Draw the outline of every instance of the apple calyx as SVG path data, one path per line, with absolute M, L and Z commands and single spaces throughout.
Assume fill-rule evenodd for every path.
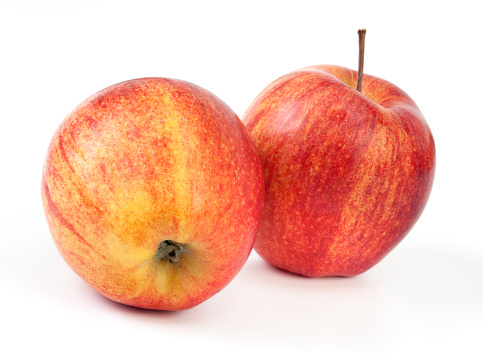
M 161 261 L 167 259 L 171 263 L 175 264 L 181 259 L 180 256 L 184 249 L 184 244 L 176 242 L 172 240 L 164 240 L 159 244 L 158 249 L 155 255 L 158 260 Z

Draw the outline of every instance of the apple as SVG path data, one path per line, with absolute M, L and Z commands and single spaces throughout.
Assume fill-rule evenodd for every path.
M 242 122 L 225 103 L 205 89 L 185 81 L 161 78 L 142 78 L 119 83 L 94 94 L 77 107 L 62 123 L 52 138 L 43 169 L 41 193 L 44 210 L 55 244 L 65 261 L 77 274 L 102 295 L 120 303 L 146 309 L 181 310 L 194 307 L 223 289 L 239 272 L 251 252 L 261 219 L 264 195 L 264 186 L 260 160 L 253 142 Z
M 260 228 L 254 249 L 266 261 L 279 268 L 309 277 L 332 276 L 354 276 L 367 271 L 387 255 L 407 234 L 421 215 L 430 194 L 435 172 L 435 144 L 429 127 L 418 107 L 404 91 L 385 80 L 338 66 L 330 65 L 318 65 L 297 70 L 281 77 L 266 87 L 251 104 L 242 119 L 254 139 L 261 157 L 265 183 L 265 204 Z M 357 83 L 362 84 L 361 91 L 357 90 Z

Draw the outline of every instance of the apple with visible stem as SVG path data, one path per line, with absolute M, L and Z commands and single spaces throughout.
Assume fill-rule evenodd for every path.
M 254 248 L 261 257 L 276 267 L 310 277 L 329 276 L 352 276 L 363 273 L 381 260 L 404 238 L 419 218 L 429 197 L 435 173 L 435 144 L 429 127 L 418 107 L 403 90 L 383 79 L 363 74 L 364 42 L 365 30 L 359 30 L 359 72 L 333 65 L 312 66 L 290 73 L 276 80 L 263 90 L 250 105 L 242 119 L 254 139 L 262 161 L 266 192 L 265 204 L 260 230 Z
M 42 180 L 42 202 L 52 236 L 63 258 L 77 274 L 100 293 L 117 302 L 146 309 L 181 310 L 196 306 L 224 288 L 236 275 L 245 263 L 252 249 L 260 222 L 264 195 L 263 177 L 260 160 L 253 142 L 242 122 L 224 102 L 203 88 L 181 80 L 158 78 L 146 78 L 123 82 L 107 88 L 86 99 L 64 120 L 52 138 L 44 166 Z

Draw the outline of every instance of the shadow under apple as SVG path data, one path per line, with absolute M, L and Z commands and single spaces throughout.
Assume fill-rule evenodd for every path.
M 145 310 L 116 303 L 99 294 L 85 283 L 70 270 L 58 255 L 54 248 L 34 250 L 21 261 L 12 259 L 9 284 L 25 294 L 38 296 L 72 310 L 94 310 L 92 314 L 115 316 L 128 324 L 132 323 L 160 332 L 169 327 L 170 333 L 193 334 L 202 337 L 216 336 L 227 341 L 256 340 L 263 345 L 273 343 L 289 347 L 296 343 L 323 341 L 342 342 L 351 338 L 355 346 L 374 343 L 383 339 L 390 341 L 395 336 L 403 332 L 417 339 L 421 335 L 426 335 L 428 339 L 457 332 L 459 326 L 463 324 L 477 324 L 483 317 L 483 262 L 464 251 L 460 252 L 442 247 L 431 249 L 414 244 L 403 244 L 378 265 L 362 275 L 350 278 L 335 277 L 319 278 L 307 278 L 272 267 L 253 253 L 240 273 L 225 289 L 195 308 L 179 312 Z M 29 262 L 29 266 L 24 264 L 25 259 Z

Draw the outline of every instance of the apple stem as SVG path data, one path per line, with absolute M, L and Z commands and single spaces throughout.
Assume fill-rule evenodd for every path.
M 161 261 L 167 258 L 170 263 L 176 263 L 180 260 L 180 256 L 183 250 L 183 244 L 175 242 L 171 240 L 164 240 L 159 244 L 158 249 L 156 253 L 156 258 Z
M 357 88 L 356 86 L 357 91 L 361 92 L 363 76 L 364 54 L 366 29 L 360 29 L 359 31 L 358 29 L 359 41 L 359 58 L 358 71 Z

